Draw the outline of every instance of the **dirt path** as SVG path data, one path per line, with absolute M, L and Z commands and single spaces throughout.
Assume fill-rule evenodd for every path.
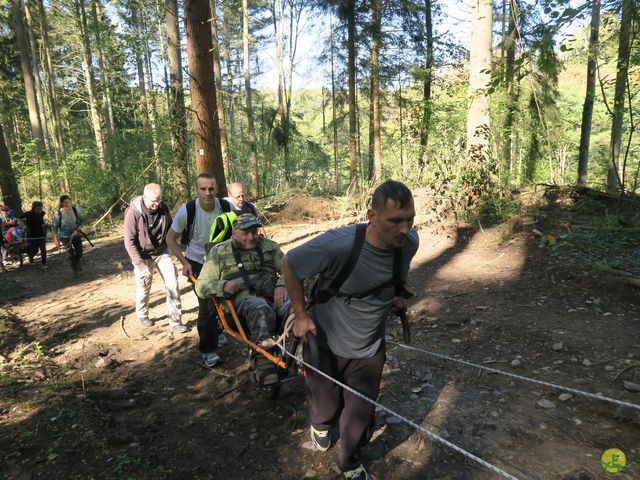
M 263 399 L 250 381 L 243 349 L 233 344 L 220 350 L 225 364 L 210 371 L 200 366 L 195 327 L 197 300 L 183 281 L 183 309 L 192 331 L 176 336 L 167 329 L 162 288 L 156 275 L 152 297 L 154 328 L 139 328 L 133 312 L 133 281 L 128 260 L 119 239 L 108 239 L 87 251 L 83 277 L 74 280 L 62 257 L 52 258 L 48 276 L 31 266 L 3 273 L 3 311 L 0 321 L 0 452 L 0 478 L 21 479 L 121 478 L 126 479 L 335 478 L 334 448 L 325 454 L 308 450 L 303 385 L 299 380 L 285 384 L 277 401 Z M 461 227 L 438 237 L 422 229 L 420 250 L 414 261 L 410 282 L 417 295 L 411 307 L 414 346 L 512 372 L 640 404 L 640 394 L 624 388 L 624 381 L 640 384 L 640 291 L 551 257 L 530 235 L 507 238 L 497 230 L 480 232 Z M 380 403 L 521 479 L 605 479 L 599 460 L 604 450 L 615 447 L 624 451 L 629 461 L 640 462 L 640 411 L 580 398 L 558 398 L 561 392 L 439 360 L 419 352 L 406 350 L 390 342 Z M 380 411 L 373 441 L 364 453 L 375 479 L 496 479 L 496 475 L 451 450 L 432 443 L 422 434 Z M 305 234 L 322 230 L 322 226 L 271 226 L 275 238 L 289 248 Z M 401 341 L 400 325 L 392 318 L 388 325 L 389 341 Z M 619 478 L 640 478 L 638 465 L 624 472 Z

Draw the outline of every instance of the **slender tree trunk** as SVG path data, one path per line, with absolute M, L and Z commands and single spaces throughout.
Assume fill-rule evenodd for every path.
M 403 175 L 406 175 L 406 166 L 404 160 L 404 139 L 403 116 L 403 108 L 402 85 L 402 80 L 403 79 L 399 78 L 399 99 L 398 103 L 399 107 L 399 116 L 400 138 L 400 164 Z
M 40 25 L 42 36 L 42 43 L 45 61 L 45 71 L 47 80 L 46 82 L 51 115 L 51 119 L 54 132 L 54 149 L 59 160 L 64 154 L 64 137 L 62 129 L 62 124 L 60 116 L 60 110 L 55 86 L 56 82 L 51 56 L 48 31 L 49 30 L 46 13 L 42 0 L 38 0 L 38 5 Z M 64 188 L 65 192 L 68 189 Z
M 112 135 L 115 131 L 113 112 L 111 101 L 111 91 L 109 74 L 107 64 L 107 60 L 104 54 L 102 46 L 102 38 L 100 25 L 102 21 L 102 8 L 98 0 L 91 0 L 94 31 L 96 43 L 96 51 L 100 73 L 102 96 L 102 103 L 105 121 L 105 127 L 108 133 Z
M 155 161 L 155 181 L 162 185 L 162 176 L 159 146 L 158 121 L 157 105 L 153 75 L 153 71 L 151 63 L 151 52 L 149 46 L 148 38 L 144 36 L 143 49 L 145 65 L 146 69 L 145 74 L 147 81 L 147 111 L 149 114 L 149 120 L 151 131 L 152 139 L 153 157 Z M 146 32 L 150 30 L 143 10 L 142 9 L 141 22 L 142 31 Z
M 198 173 L 206 172 L 212 174 L 216 180 L 218 188 L 218 195 L 226 196 L 226 182 L 222 157 L 217 117 L 217 107 L 213 66 L 211 28 L 207 23 L 210 17 L 210 12 L 208 2 L 201 0 L 185 0 L 184 5 L 185 26 L 189 67 L 189 81 L 191 93 L 192 123 L 196 156 L 196 164 Z
M 350 185 L 356 185 L 357 151 L 358 135 L 356 121 L 356 84 L 355 80 L 356 72 L 356 47 L 355 38 L 356 34 L 355 15 L 355 0 L 347 0 L 346 11 L 347 28 L 348 72 L 348 90 L 349 118 L 349 141 L 350 163 Z
M 369 132 L 368 157 L 368 171 L 374 173 L 374 115 L 373 111 L 374 107 L 373 92 L 373 76 L 371 76 L 369 80 L 369 117 L 368 128 Z
M 250 152 L 250 163 L 252 183 L 251 193 L 254 199 L 260 194 L 258 179 L 257 150 L 256 145 L 256 139 L 253 116 L 250 71 L 249 38 L 249 23 L 248 0 L 242 0 L 243 16 L 243 32 L 244 76 L 248 132 L 248 140 Z
M 3 204 L 7 205 L 16 211 L 21 212 L 22 208 L 21 197 L 12 166 L 11 157 L 7 145 L 2 125 L 0 123 L 0 189 L 2 193 Z
M 337 124 L 336 115 L 336 101 L 335 84 L 334 61 L 334 41 L 332 23 L 330 26 L 330 47 L 331 53 L 330 57 L 331 63 L 331 86 L 332 108 L 333 139 L 334 162 L 335 170 L 336 194 L 340 194 L 340 166 L 338 156 Z
M 166 40 L 167 37 L 165 29 L 166 21 L 166 15 L 162 5 L 164 3 L 160 0 L 154 0 L 156 17 L 155 19 L 157 32 L 157 36 L 160 48 L 160 53 L 162 65 L 166 109 L 169 110 L 170 98 L 170 86 L 168 68 L 168 56 Z
M 601 4 L 600 0 L 592 0 L 592 12 L 590 29 L 589 50 L 587 69 L 587 81 L 585 99 L 583 106 L 578 165 L 578 173 L 577 186 L 587 186 L 587 180 L 590 138 L 594 102 L 595 98 L 596 76 L 596 70 L 599 40 L 600 12 L 600 8 Z
M 376 183 L 380 182 L 382 178 L 381 126 L 380 97 L 379 57 L 382 40 L 381 23 L 382 7 L 381 0 L 372 0 L 371 8 L 372 12 L 372 51 L 371 62 L 373 117 L 373 169 L 371 173 L 372 180 Z
M 30 55 L 32 60 L 33 76 L 35 83 L 36 100 L 38 105 L 38 110 L 40 122 L 42 130 L 45 152 L 49 158 L 51 151 L 49 140 L 49 133 L 47 123 L 45 104 L 45 98 L 40 73 L 41 63 L 34 33 L 34 26 L 28 2 L 27 0 L 23 6 L 24 10 L 25 26 L 27 34 L 30 51 Z
M 468 156 L 471 168 L 483 168 L 485 162 L 488 157 L 490 124 L 489 94 L 488 90 L 491 79 L 492 37 L 492 27 L 493 5 L 491 0 L 472 0 L 472 25 L 469 70 L 469 89 L 470 103 L 467 120 L 467 144 Z
M 613 194 L 619 192 L 624 193 L 624 185 L 622 185 L 619 167 L 620 150 L 622 138 L 622 130 L 625 105 L 625 96 L 627 77 L 629 65 L 631 23 L 634 15 L 634 0 L 622 0 L 622 16 L 620 24 L 619 42 L 613 112 L 609 158 L 607 178 L 607 191 Z
M 18 49 L 20 57 L 27 104 L 32 137 L 36 141 L 40 142 L 39 147 L 44 146 L 44 140 L 36 94 L 35 82 L 31 60 L 29 52 L 29 43 L 25 27 L 23 5 L 21 0 L 13 0 L 12 5 L 13 21 Z
M 227 74 L 228 109 L 229 115 L 229 148 L 231 148 L 231 142 L 234 137 L 235 139 L 235 92 L 233 80 L 234 78 L 231 58 L 232 58 L 231 52 L 232 46 L 231 38 L 230 23 L 227 19 L 229 14 L 228 10 L 224 10 L 224 20 L 222 24 L 222 34 Z M 225 2 L 224 7 L 228 4 Z
M 433 33 L 431 4 L 432 0 L 425 0 L 425 23 L 426 43 L 425 76 L 423 86 L 423 106 L 422 119 L 420 133 L 420 151 L 418 157 L 418 163 L 420 168 L 424 168 L 427 162 L 427 148 L 431 123 L 431 116 L 432 112 L 431 103 L 431 93 L 433 62 Z
M 217 111 L 220 134 L 221 147 L 223 162 L 227 175 L 230 176 L 231 161 L 225 114 L 224 108 L 223 93 L 222 74 L 220 60 L 220 49 L 218 36 L 216 0 L 209 0 L 212 17 L 211 24 L 213 47 L 213 63 L 216 88 Z
M 187 124 L 183 84 L 181 52 L 179 30 L 177 0 L 166 0 L 166 23 L 169 64 L 170 90 L 169 110 L 171 125 L 170 129 L 172 137 L 172 147 L 175 159 L 176 194 L 177 200 L 185 202 L 190 196 L 190 186 L 188 164 Z
M 74 4 L 80 39 L 82 46 L 82 67 L 85 79 L 85 87 L 87 91 L 90 109 L 91 119 L 98 157 L 98 163 L 101 169 L 106 170 L 107 166 L 105 155 L 103 135 L 99 110 L 96 95 L 95 79 L 92 60 L 92 53 L 90 47 L 85 6 L 84 0 L 74 0 Z
M 503 165 L 507 172 L 511 172 L 512 164 L 512 134 L 513 126 L 517 105 L 517 100 L 515 84 L 515 46 L 516 27 L 515 20 L 518 14 L 518 7 L 517 0 L 510 0 L 508 31 L 508 36 L 506 39 L 506 53 L 505 74 L 507 89 L 507 110 L 503 126 L 504 137 L 502 157 Z

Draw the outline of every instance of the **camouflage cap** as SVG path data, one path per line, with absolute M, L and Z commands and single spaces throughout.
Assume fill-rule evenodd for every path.
M 243 214 L 238 216 L 233 223 L 233 229 L 239 229 L 243 230 L 248 229 L 255 226 L 262 226 L 261 222 L 255 215 L 251 214 Z

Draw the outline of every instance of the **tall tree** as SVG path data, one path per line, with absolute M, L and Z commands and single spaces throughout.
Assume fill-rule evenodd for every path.
M 600 0 L 592 0 L 592 4 L 590 30 L 590 35 L 588 52 L 586 91 L 582 114 L 581 130 L 578 165 L 578 173 L 577 186 L 587 186 L 587 179 L 589 152 L 593 110 L 595 95 L 597 58 L 598 53 L 600 18 L 600 10 L 601 4 Z
M 189 82 L 191 94 L 192 124 L 196 156 L 196 164 L 198 173 L 206 172 L 212 174 L 216 179 L 219 195 L 226 196 L 226 183 L 217 118 L 217 107 L 213 66 L 211 30 L 208 24 L 210 13 L 208 2 L 201 0 L 184 0 L 184 17 L 187 45 L 187 51 L 189 67 Z
M 346 0 L 342 6 L 342 14 L 347 23 L 348 82 L 349 127 L 349 143 L 350 165 L 350 186 L 355 186 L 357 178 L 357 153 L 358 135 L 357 124 L 356 85 L 356 30 L 355 7 L 355 0 Z
M 336 108 L 336 96 L 334 62 L 334 36 L 332 22 L 330 24 L 330 52 L 331 74 L 331 88 L 332 110 L 333 141 L 334 165 L 335 172 L 336 194 L 340 194 L 340 165 L 338 155 L 337 123 Z
M 625 97 L 627 78 L 629 67 L 630 41 L 631 26 L 635 10 L 634 4 L 636 0 L 622 0 L 622 13 L 620 25 L 618 52 L 613 111 L 607 179 L 607 191 L 614 194 L 620 190 L 624 193 L 624 186 L 622 183 L 619 168 L 620 148 L 621 148 L 623 120 L 625 107 Z
M 34 74 L 30 53 L 29 42 L 25 26 L 22 0 L 13 0 L 12 5 L 13 21 L 23 77 L 29 117 L 30 126 L 33 139 L 39 141 L 41 147 L 44 146 L 44 138 L 37 101 Z
M 249 40 L 249 23 L 248 0 L 242 0 L 243 20 L 243 49 L 244 71 L 244 77 L 246 104 L 248 141 L 250 152 L 250 163 L 252 183 L 251 193 L 255 199 L 260 193 L 258 178 L 257 151 L 255 129 L 254 124 L 252 104 Z
M 13 209 L 17 211 L 22 211 L 22 205 L 19 191 L 12 166 L 10 154 L 8 150 L 2 125 L 0 123 L 0 188 L 2 195 L 3 204 L 10 206 Z
M 190 184 L 188 170 L 187 124 L 183 84 L 181 52 L 179 30 L 177 0 L 166 0 L 166 25 L 169 62 L 170 96 L 169 107 L 171 140 L 175 161 L 175 170 L 176 184 L 175 188 L 177 199 L 184 201 L 189 198 Z
M 222 76 L 220 57 L 220 48 L 218 36 L 218 21 L 216 4 L 216 0 L 209 0 L 212 18 L 211 19 L 211 24 L 213 47 L 213 63 L 216 88 L 217 111 L 220 134 L 222 156 L 226 174 L 230 176 L 231 166 L 231 156 L 225 118 L 223 91 Z
M 488 89 L 491 79 L 493 7 L 492 0 L 472 0 L 472 24 L 469 69 L 469 88 L 470 104 L 467 119 L 467 148 L 471 168 L 482 168 L 488 156 L 490 124 L 489 95 Z
M 426 43 L 424 69 L 423 92 L 422 107 L 423 105 L 422 119 L 420 131 L 420 152 L 418 158 L 418 163 L 421 168 L 425 166 L 427 162 L 427 148 L 429 137 L 429 133 L 431 126 L 432 107 L 431 96 L 431 90 L 432 84 L 434 55 L 433 51 L 434 47 L 433 35 L 432 12 L 432 0 L 424 0 L 425 14 L 424 24 L 425 32 L 425 41 Z
M 91 0 L 92 13 L 96 50 L 100 72 L 102 94 L 103 110 L 105 113 L 105 126 L 108 133 L 113 134 L 115 130 L 111 94 L 111 90 L 109 74 L 107 66 L 107 59 L 104 52 L 101 29 L 101 24 L 103 21 L 103 10 L 99 0 Z
M 379 56 L 382 40 L 381 18 L 382 14 L 382 9 L 381 0 L 372 0 L 371 4 L 372 18 L 372 42 L 371 65 L 372 109 L 373 156 L 373 168 L 371 174 L 372 180 L 377 183 L 382 179 L 382 162 L 381 139 L 380 90 Z
M 104 139 L 101 122 L 101 117 L 97 100 L 96 91 L 96 84 L 92 58 L 92 53 L 90 45 L 90 39 L 86 11 L 85 0 L 72 0 L 75 20 L 79 40 L 81 44 L 82 58 L 82 67 L 90 110 L 91 122 L 93 129 L 98 157 L 98 165 L 104 170 L 108 169 L 105 154 Z
M 505 73 L 505 77 L 507 89 L 507 112 L 504 120 L 503 131 L 504 137 L 503 141 L 502 156 L 503 165 L 507 172 L 510 172 L 512 168 L 512 141 L 513 125 L 516 113 L 517 101 L 515 70 L 516 34 L 516 20 L 518 13 L 518 5 L 517 0 L 509 0 L 509 9 L 508 34 L 504 41 L 506 52 Z

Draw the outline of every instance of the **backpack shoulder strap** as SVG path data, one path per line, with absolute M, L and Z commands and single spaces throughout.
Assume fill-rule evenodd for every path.
M 312 292 L 312 299 L 311 303 L 326 303 L 331 297 L 336 296 L 342 286 L 354 269 L 361 252 L 365 240 L 367 224 L 362 223 L 356 225 L 356 229 L 354 241 L 350 254 L 346 262 L 337 275 L 326 289 L 318 290 L 318 282 L 316 282 Z
M 187 220 L 187 224 L 185 229 L 182 233 L 181 240 L 182 245 L 187 245 L 193 237 L 193 228 L 192 228 L 196 213 L 196 199 L 191 199 L 186 204 Z
M 79 226 L 80 222 L 80 218 L 77 210 L 75 206 L 76 205 L 72 205 L 72 208 L 74 215 L 76 219 L 76 227 Z

